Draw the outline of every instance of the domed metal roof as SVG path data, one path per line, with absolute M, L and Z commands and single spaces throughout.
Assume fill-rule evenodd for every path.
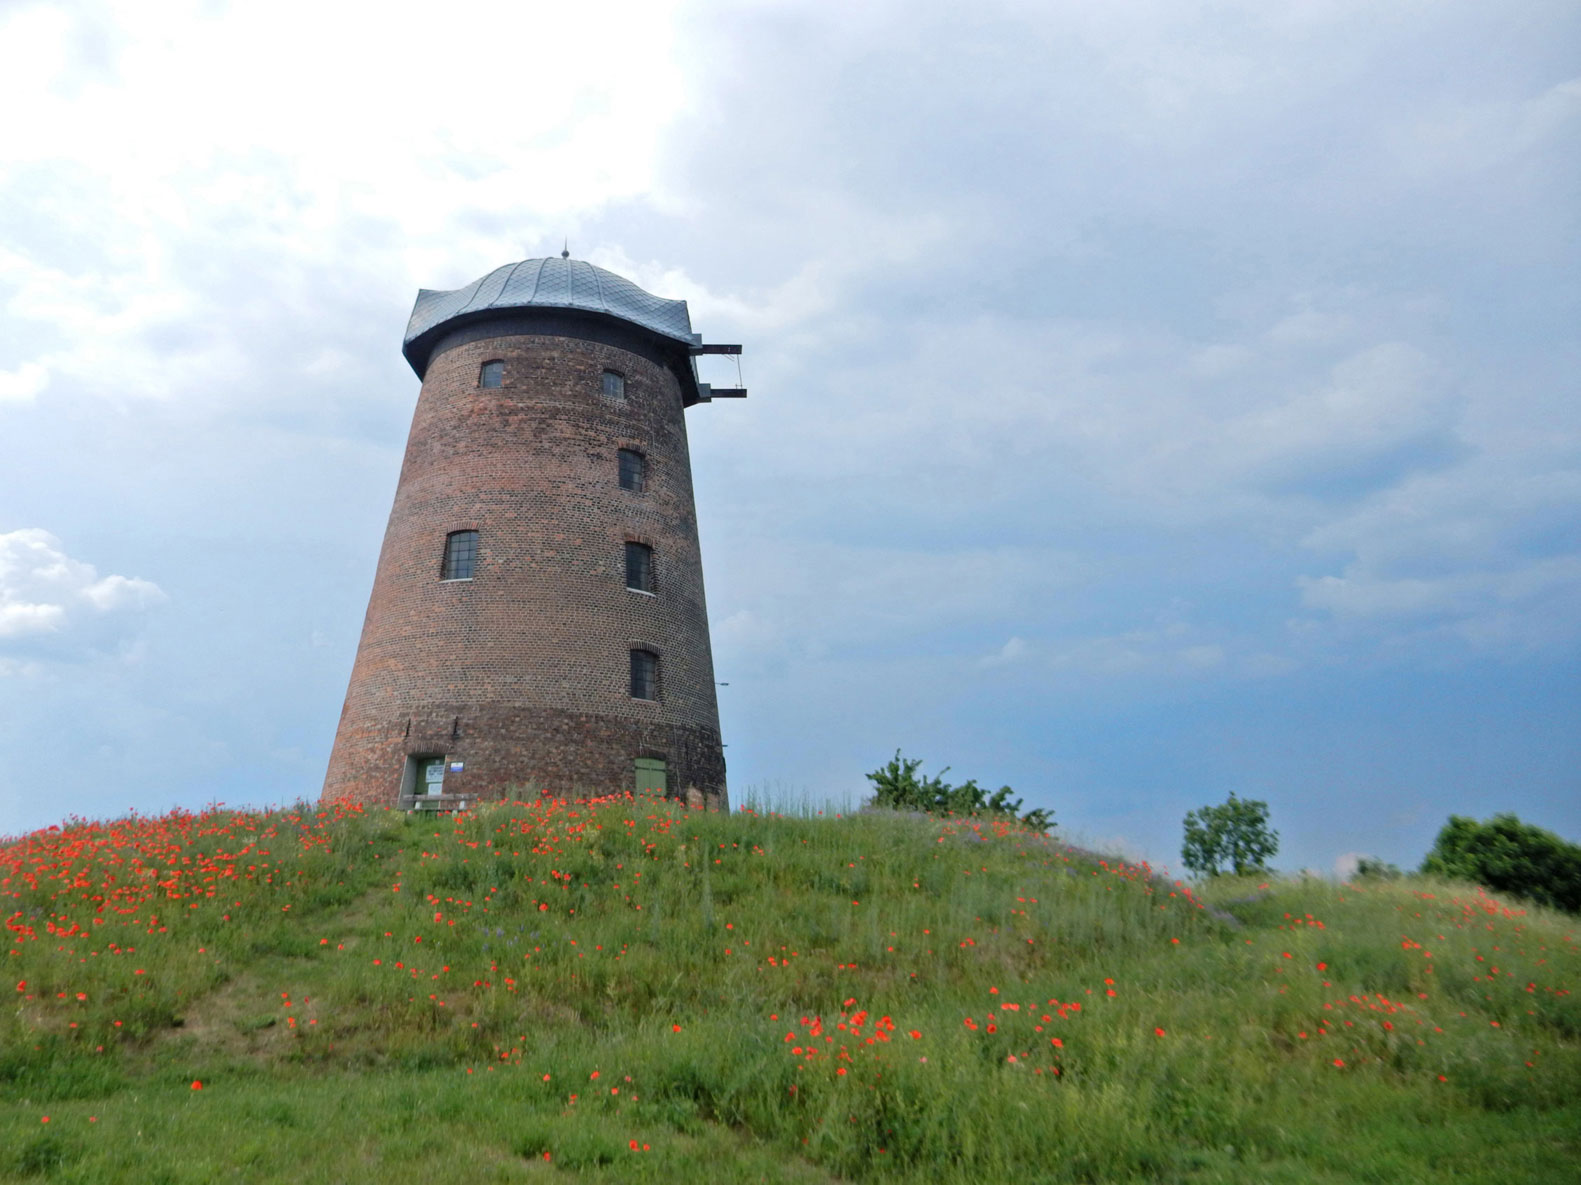
M 582 260 L 554 257 L 528 260 L 504 266 L 457 290 L 420 290 L 406 330 L 402 350 L 417 368 L 412 344 L 448 322 L 492 311 L 520 308 L 550 308 L 573 309 L 613 316 L 690 347 L 699 340 L 693 335 L 686 301 L 655 297 L 627 279 Z

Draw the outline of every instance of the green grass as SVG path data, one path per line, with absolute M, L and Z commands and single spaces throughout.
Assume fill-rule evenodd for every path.
M 513 804 L 458 817 L 302 810 L 78 823 L 0 846 L 0 915 L 9 917 L 0 1023 L 0 1179 L 73 1182 L 352 1181 L 405 1172 L 426 1183 L 533 1180 L 571 1173 L 592 1180 L 824 1181 L 1547 1182 L 1574 1180 L 1581 1147 L 1581 1007 L 1571 993 L 1581 964 L 1576 920 L 1443 883 L 1213 882 L 1204 895 L 1010 827 L 870 814 L 840 817 L 704 814 L 661 803 L 615 800 L 590 806 Z

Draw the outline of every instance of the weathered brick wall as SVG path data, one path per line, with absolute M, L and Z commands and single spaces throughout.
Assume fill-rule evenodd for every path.
M 692 785 L 723 800 L 725 784 L 681 387 L 656 354 L 571 336 L 511 333 L 479 338 L 475 327 L 435 353 L 424 378 L 323 794 L 325 799 L 394 803 L 407 755 L 444 755 L 466 768 L 446 775 L 444 791 L 487 799 L 525 785 L 559 794 L 630 788 L 635 757 L 664 757 L 674 794 Z M 440 581 L 440 563 L 447 532 L 478 530 L 478 566 L 471 581 Z M 661 656 L 661 702 L 638 701 L 629 695 L 629 650 L 639 645 Z M 632 539 L 655 548 L 656 596 L 625 588 L 624 544 Z M 619 488 L 617 452 L 634 448 L 648 459 L 646 489 L 639 493 Z M 494 358 L 506 363 L 502 388 L 479 388 L 480 365 Z M 625 376 L 623 401 L 601 394 L 605 368 Z

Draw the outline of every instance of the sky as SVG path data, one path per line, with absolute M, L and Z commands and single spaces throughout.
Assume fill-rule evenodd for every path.
M 688 420 L 732 798 L 853 803 L 896 749 L 1051 810 L 1066 836 L 1177 869 L 1184 812 L 1235 794 L 1268 802 L 1283 870 L 1343 871 L 1360 853 L 1414 866 L 1449 815 L 1507 811 L 1581 841 L 1581 7 L 1566 0 L 1352 2 L 724 3 L 112 3 L 0 0 L 0 509 L 0 835 L 83 817 L 317 798 L 344 695 L 418 387 L 398 348 L 417 288 L 457 288 L 502 264 L 562 249 L 688 303 L 707 341 L 741 342 L 748 399 L 692 408 Z M 712 358 L 703 379 L 734 386 L 734 361 Z

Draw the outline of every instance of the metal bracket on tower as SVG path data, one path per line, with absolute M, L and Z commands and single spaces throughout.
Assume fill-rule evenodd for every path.
M 740 357 L 743 347 L 739 344 L 703 343 L 696 339 L 690 349 L 690 353 L 694 358 L 701 355 L 723 355 Z M 746 387 L 716 387 L 709 384 L 699 382 L 699 399 L 703 402 L 708 402 L 715 398 L 746 398 L 748 393 Z M 701 335 L 694 335 L 695 339 Z

